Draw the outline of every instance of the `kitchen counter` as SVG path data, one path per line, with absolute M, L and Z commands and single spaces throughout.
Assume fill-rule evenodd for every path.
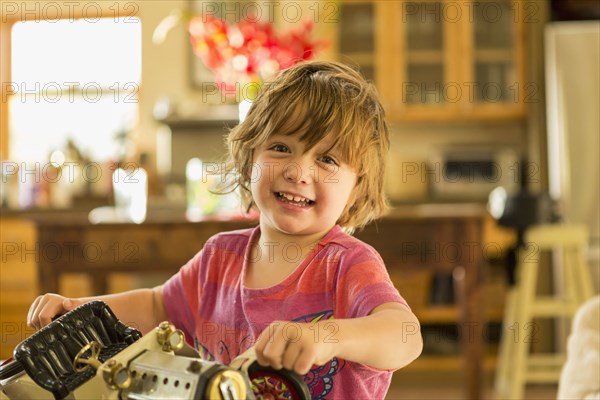
M 484 204 L 480 203 L 452 202 L 436 202 L 422 203 L 413 203 L 395 204 L 380 220 L 403 218 L 438 218 L 468 216 L 484 216 L 487 212 Z M 1 218 L 22 218 L 40 222 L 65 223 L 88 223 L 88 215 L 91 210 L 91 207 L 78 207 L 69 209 L 53 209 L 45 208 L 23 209 L 11 209 L 3 208 L 0 213 Z M 148 211 L 146 219 L 143 223 L 181 222 L 189 222 L 185 215 L 185 207 L 178 205 L 167 205 L 167 206 L 152 208 Z M 210 217 L 206 220 L 220 219 Z

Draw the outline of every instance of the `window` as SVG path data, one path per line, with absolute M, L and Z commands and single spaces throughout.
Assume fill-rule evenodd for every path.
M 121 147 L 122 133 L 131 130 L 137 122 L 138 110 L 138 93 L 141 75 L 141 21 L 137 18 L 104 18 L 93 20 L 80 19 L 49 21 L 22 21 L 14 24 L 11 37 L 11 73 L 9 96 L 9 156 L 11 160 L 23 162 L 47 161 L 52 151 L 65 148 L 68 140 L 72 140 L 85 156 L 96 161 L 101 161 L 118 158 Z

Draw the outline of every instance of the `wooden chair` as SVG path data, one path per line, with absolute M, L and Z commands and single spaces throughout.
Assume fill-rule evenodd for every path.
M 580 305 L 594 295 L 589 267 L 584 257 L 584 252 L 588 244 L 588 230 L 582 225 L 555 224 L 533 226 L 525 232 L 525 243 L 519 254 L 516 285 L 508 293 L 495 380 L 495 395 L 497 399 L 522 399 L 526 383 L 558 383 L 565 356 L 560 353 L 530 354 L 530 344 L 535 340 L 536 330 L 533 321 L 534 317 L 551 318 L 572 318 Z M 536 292 L 540 259 L 540 254 L 544 251 L 552 251 L 552 268 L 563 275 L 558 281 L 563 287 L 555 287 L 551 296 L 538 296 Z

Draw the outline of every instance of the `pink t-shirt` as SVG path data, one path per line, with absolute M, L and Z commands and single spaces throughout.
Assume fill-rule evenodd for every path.
M 406 303 L 392 284 L 381 257 L 372 247 L 345 233 L 339 226 L 335 226 L 289 276 L 273 287 L 256 289 L 244 287 L 244 278 L 251 244 L 260 236 L 260 229 L 256 228 L 223 233 L 213 236 L 199 253 L 164 284 L 164 302 L 169 320 L 184 331 L 188 340 L 205 359 L 227 364 L 254 344 L 260 333 L 274 320 L 305 322 L 362 317 L 368 315 L 376 306 L 389 302 Z M 361 364 L 333 358 L 329 363 L 312 369 L 304 377 L 313 399 L 383 399 L 389 387 L 392 372 L 374 369 Z M 292 259 L 299 253 L 292 247 L 279 249 L 273 244 L 274 251 L 283 251 Z M 336 340 L 332 328 L 332 338 L 320 338 Z

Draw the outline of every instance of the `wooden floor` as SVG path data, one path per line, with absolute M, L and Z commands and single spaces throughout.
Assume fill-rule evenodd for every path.
M 461 400 L 465 398 L 459 374 L 445 371 L 438 373 L 431 372 L 409 373 L 404 373 L 400 370 L 394 374 L 391 386 L 386 399 L 403 400 Z M 555 400 L 557 392 L 557 385 L 527 385 L 526 392 L 524 398 L 530 400 Z M 494 399 L 493 392 L 493 376 L 486 374 L 484 385 L 484 390 L 481 400 Z

